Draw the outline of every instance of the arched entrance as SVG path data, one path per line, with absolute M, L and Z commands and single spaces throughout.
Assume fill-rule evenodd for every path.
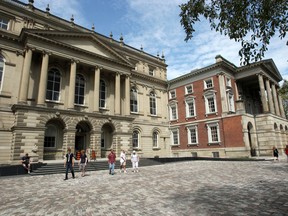
M 248 134 L 249 143 L 250 149 L 250 154 L 252 157 L 256 156 L 256 147 L 253 145 L 251 137 L 251 131 L 253 130 L 253 126 L 251 122 L 249 122 L 247 126 Z
M 75 142 L 75 153 L 76 153 L 82 150 L 85 150 L 90 147 L 90 134 L 91 128 L 90 123 L 89 125 L 86 121 L 82 121 L 78 123 L 76 127 Z
M 62 150 L 63 144 L 63 130 L 65 127 L 63 123 L 60 120 L 56 119 L 50 119 L 46 124 L 46 126 L 44 138 L 44 144 L 43 159 L 46 160 L 52 160 L 63 159 L 63 154 Z
M 101 156 L 102 158 L 106 157 L 109 152 L 110 148 L 111 149 L 113 141 L 113 134 L 115 129 L 114 129 L 113 125 L 107 123 L 103 125 L 101 129 Z

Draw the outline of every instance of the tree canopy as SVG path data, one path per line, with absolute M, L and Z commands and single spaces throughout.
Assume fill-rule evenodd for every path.
M 282 40 L 285 36 L 288 29 L 288 0 L 189 0 L 188 2 L 180 5 L 181 10 L 180 15 L 181 19 L 181 23 L 186 33 L 185 41 L 191 40 L 196 29 L 194 27 L 196 22 L 200 21 L 200 18 L 203 17 L 209 21 L 211 29 L 221 33 L 236 41 L 241 43 L 242 48 L 239 51 L 241 65 L 245 65 L 260 60 L 264 57 L 265 52 L 267 51 L 270 40 L 273 36 L 278 35 Z M 286 44 L 288 47 L 288 40 Z

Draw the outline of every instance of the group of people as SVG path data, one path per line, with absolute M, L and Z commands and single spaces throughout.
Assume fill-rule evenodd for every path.
M 116 155 L 113 150 L 112 148 L 108 156 L 109 172 L 110 175 L 114 175 L 115 173 L 115 169 Z M 138 166 L 139 164 L 139 157 L 135 150 L 134 149 L 131 155 L 132 169 L 133 169 L 132 172 L 139 172 Z M 126 166 L 126 154 L 124 150 L 122 150 L 120 154 L 120 173 L 122 172 L 127 173 Z
M 74 165 L 75 161 L 73 153 L 71 153 L 71 148 L 69 147 L 67 151 L 68 151 L 65 157 L 64 164 L 65 169 L 66 167 L 65 177 L 64 181 L 68 179 L 68 171 L 70 170 L 73 179 L 75 178 L 74 169 Z M 79 161 L 78 160 L 79 165 L 79 169 L 81 172 L 81 176 L 84 177 L 86 168 L 88 162 L 88 158 L 83 149 L 81 153 Z M 109 155 L 108 154 L 109 174 L 114 176 L 115 172 L 116 154 L 115 154 L 113 149 L 111 149 Z M 138 166 L 139 162 L 139 157 L 135 150 L 134 150 L 131 155 L 132 168 L 132 172 L 139 172 Z M 120 156 L 120 173 L 122 172 L 127 173 L 126 166 L 126 154 L 124 150 L 122 150 Z

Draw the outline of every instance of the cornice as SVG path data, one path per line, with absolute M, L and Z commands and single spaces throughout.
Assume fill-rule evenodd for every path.
M 134 76 L 150 82 L 157 83 L 161 85 L 167 85 L 167 81 L 165 80 L 161 80 L 157 78 L 150 76 L 145 75 L 135 71 L 134 69 L 131 74 L 133 78 L 133 76 Z

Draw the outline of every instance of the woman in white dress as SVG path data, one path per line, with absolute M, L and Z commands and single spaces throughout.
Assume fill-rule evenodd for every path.
M 131 172 L 139 172 L 138 165 L 139 161 L 139 157 L 135 150 L 134 150 L 132 154 L 131 155 L 131 159 L 133 171 Z

